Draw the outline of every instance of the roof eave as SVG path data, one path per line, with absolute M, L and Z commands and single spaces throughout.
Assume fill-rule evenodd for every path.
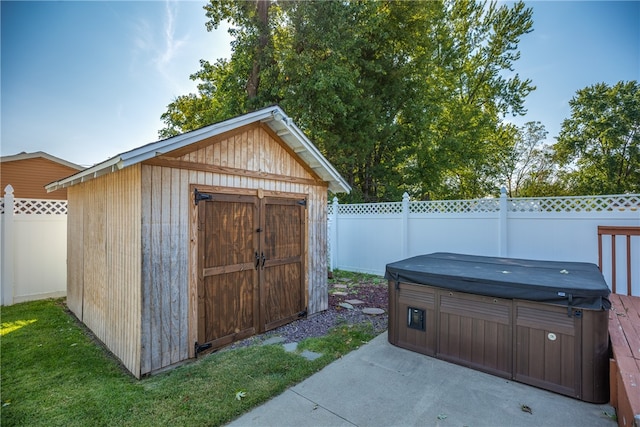
M 352 189 L 333 166 L 320 152 L 317 148 L 280 108 L 276 107 L 272 113 L 270 120 L 265 121 L 283 141 L 285 141 L 293 151 L 305 161 L 314 172 L 329 184 L 329 190 L 335 193 L 349 193 Z
M 87 181 L 123 168 L 125 167 L 120 156 L 117 156 L 104 162 L 98 164 L 65 178 L 46 185 L 45 188 L 47 192 L 51 192 Z

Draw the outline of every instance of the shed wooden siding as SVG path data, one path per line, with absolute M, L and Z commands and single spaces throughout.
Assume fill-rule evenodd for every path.
M 141 221 L 140 164 L 69 188 L 69 210 L 68 306 L 122 362 L 137 377 L 140 371 L 141 251 Z
M 0 188 L 3 189 L 9 184 L 14 188 L 14 197 L 21 198 L 63 200 L 67 199 L 67 193 L 66 189 L 61 189 L 48 194 L 45 188 L 45 185 L 78 172 L 78 170 L 42 157 L 36 157 L 34 158 L 2 162 L 0 166 L 1 171 L 0 176 Z
M 141 374 L 146 374 L 189 358 L 188 290 L 189 280 L 189 208 L 191 200 L 189 193 L 189 183 L 194 173 L 184 170 L 142 165 L 142 321 Z
M 83 191 L 81 187 L 68 189 L 67 232 L 67 306 L 81 321 L 83 318 L 83 310 L 84 262 L 84 214 Z
M 223 135 L 203 140 L 176 152 L 146 161 L 142 168 L 142 357 L 141 374 L 149 373 L 194 356 L 194 344 L 197 339 L 197 259 L 195 223 L 196 213 L 192 192 L 194 187 L 202 191 L 257 195 L 258 190 L 274 195 L 299 195 L 307 198 L 307 248 L 312 247 L 314 251 L 305 253 L 307 262 L 305 284 L 308 291 L 308 309 L 310 314 L 327 309 L 328 305 L 327 286 L 326 221 L 327 185 L 302 163 L 292 151 L 282 145 L 275 134 L 261 124 L 254 124 Z
M 313 191 L 309 193 L 308 208 L 308 239 L 307 248 L 313 248 L 313 252 L 307 253 L 308 265 L 307 272 L 309 280 L 308 288 L 309 292 L 309 314 L 313 314 L 328 309 L 328 286 L 327 282 L 328 268 L 327 239 L 327 213 L 328 195 L 326 189 L 323 191 Z

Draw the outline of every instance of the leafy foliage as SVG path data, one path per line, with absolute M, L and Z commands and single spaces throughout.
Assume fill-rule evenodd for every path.
M 166 125 L 159 135 L 166 137 L 273 104 L 279 104 L 307 134 L 355 189 L 349 201 L 373 201 L 399 198 L 406 190 L 415 198 L 483 196 L 494 191 L 501 172 L 499 159 L 512 148 L 513 132 L 500 121 L 507 114 L 524 114 L 523 101 L 533 87 L 530 80 L 523 80 L 513 72 L 513 64 L 520 57 L 517 48 L 520 37 L 532 30 L 532 11 L 519 2 L 511 6 L 465 0 L 417 2 L 369 1 L 254 1 L 211 0 L 206 9 L 208 29 L 217 28 L 224 19 L 232 24 L 233 52 L 230 60 L 201 61 L 201 69 L 190 77 L 199 82 L 198 93 L 180 96 L 171 103 L 162 118 Z
M 549 168 L 548 157 L 548 147 L 543 145 L 548 133 L 540 122 L 526 122 L 522 128 L 515 129 L 515 142 L 509 155 L 505 156 L 502 160 L 507 188 L 508 197 L 518 197 L 523 195 L 521 193 L 535 191 L 533 188 L 540 181 L 547 182 L 549 176 L 544 172 Z M 535 194 L 528 194 L 529 197 Z
M 581 89 L 569 103 L 571 110 L 571 117 L 563 122 L 562 127 L 557 143 L 553 146 L 555 159 L 562 168 L 562 180 L 572 194 L 618 194 L 628 192 L 635 193 L 640 192 L 640 87 L 637 81 L 621 82 L 613 86 L 600 83 Z

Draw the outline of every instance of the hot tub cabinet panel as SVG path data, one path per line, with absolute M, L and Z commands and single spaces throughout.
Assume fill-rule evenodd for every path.
M 579 288 L 565 286 L 550 293 L 553 303 L 523 299 L 523 277 L 531 276 L 538 281 L 542 268 L 558 269 L 557 263 L 543 264 L 521 260 L 501 259 L 450 254 L 431 254 L 386 266 L 389 283 L 389 341 L 394 345 L 489 373 L 590 402 L 603 403 L 608 401 L 608 309 L 606 297 L 609 292 L 602 278 L 602 285 L 588 285 L 590 295 L 584 296 Z M 526 271 L 521 271 L 516 298 L 506 298 L 505 283 L 500 284 L 499 297 L 491 288 L 491 282 L 483 283 L 480 277 L 474 285 L 468 271 L 462 273 L 466 293 L 447 288 L 447 278 L 435 277 L 432 281 L 438 284 L 410 282 L 406 276 L 419 277 L 415 272 L 404 274 L 398 267 L 412 266 L 415 270 L 431 271 L 443 268 L 449 272 L 452 268 L 440 266 L 449 262 L 457 269 L 467 263 L 472 271 L 480 263 L 485 270 L 490 263 L 504 272 L 504 265 L 527 265 Z M 579 270 L 582 277 L 590 269 L 581 263 L 562 263 L 563 276 Z M 558 293 L 566 293 L 567 289 L 576 295 L 569 298 L 583 306 L 570 305 L 568 297 L 565 305 L 558 304 Z M 587 274 L 598 281 L 598 271 Z M 534 298 L 541 299 L 539 291 L 533 291 Z M 436 259 L 439 267 L 428 267 Z M 451 281 L 460 283 L 461 279 L 448 277 Z
M 397 322 L 406 326 L 402 328 L 397 328 L 393 331 L 397 345 L 410 350 L 432 356 L 435 355 L 437 334 L 435 332 L 436 318 L 435 301 L 436 289 L 411 284 L 401 283 L 399 292 L 388 295 L 395 300 L 396 304 L 389 303 L 390 317 L 398 315 L 406 316 L 406 322 Z M 418 327 L 415 323 L 411 324 L 409 316 L 415 314 L 423 314 L 423 322 L 422 327 Z M 390 337 L 392 333 L 391 329 L 389 329 Z
M 441 292 L 439 298 L 437 341 L 438 341 L 437 356 L 443 359 L 501 376 L 510 377 L 512 369 L 512 350 L 511 301 L 469 294 L 449 292 Z

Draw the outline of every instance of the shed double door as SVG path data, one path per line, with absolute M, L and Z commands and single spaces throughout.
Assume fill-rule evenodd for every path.
M 299 199 L 272 197 L 259 198 L 254 196 L 207 194 L 198 203 L 199 278 L 198 283 L 198 343 L 214 349 L 230 343 L 280 326 L 306 314 L 305 304 L 304 277 L 305 203 Z

